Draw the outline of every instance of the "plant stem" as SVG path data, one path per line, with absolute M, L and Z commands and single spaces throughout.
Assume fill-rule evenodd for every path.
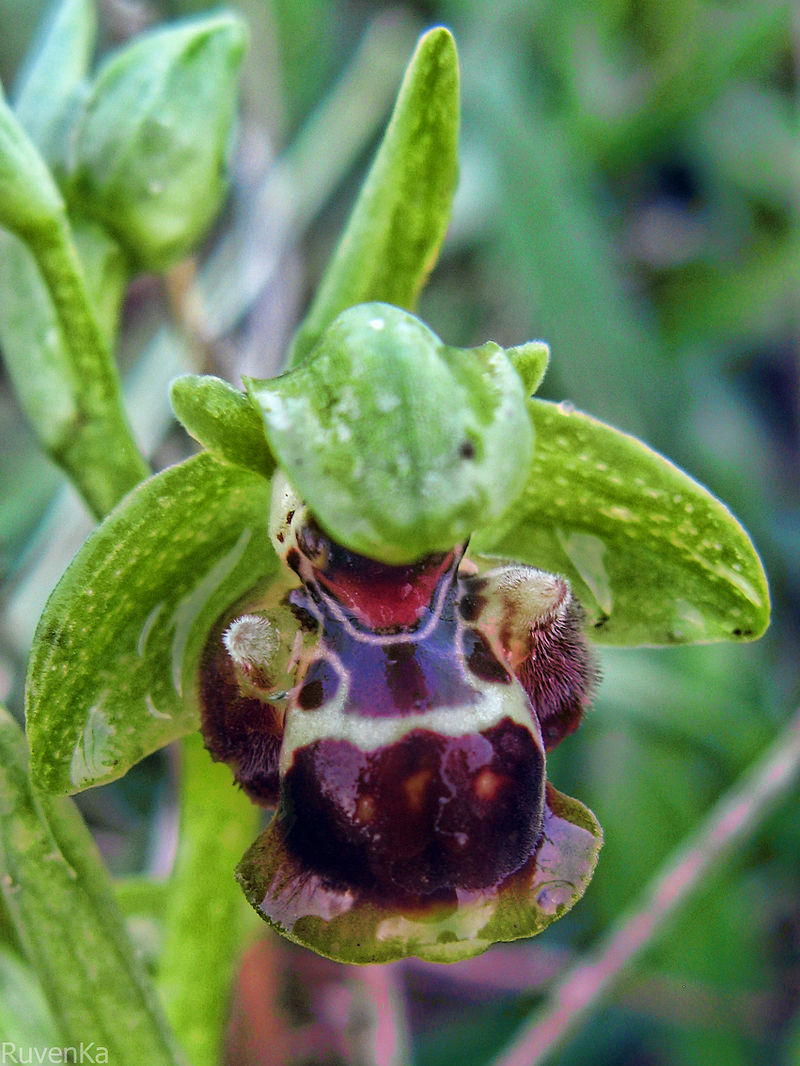
M 590 954 L 569 968 L 551 989 L 546 1003 L 534 1013 L 510 1046 L 494 1061 L 493 1066 L 537 1066 L 559 1050 L 605 1000 L 633 962 L 650 946 L 666 924 L 735 848 L 742 845 L 793 786 L 800 775 L 800 709 L 782 733 L 752 768 L 722 797 L 696 831 L 671 855 L 644 893 L 638 904 L 630 908 Z
M 183 741 L 183 762 L 181 774 L 181 822 L 179 844 L 164 921 L 166 936 L 161 958 L 158 983 L 169 1020 L 193 1066 L 218 1066 L 234 968 L 242 944 L 243 920 L 247 910 L 241 890 L 234 880 L 233 870 L 258 831 L 259 809 L 234 786 L 228 766 L 212 763 L 199 734 L 192 734 Z
M 96 517 L 102 517 L 131 489 L 149 474 L 149 469 L 135 442 L 122 405 L 119 379 L 111 353 L 104 339 L 88 292 L 84 275 L 65 214 L 57 214 L 26 237 L 27 244 L 36 261 L 53 303 L 71 359 L 71 383 L 79 418 L 74 430 L 55 459 L 65 467 Z

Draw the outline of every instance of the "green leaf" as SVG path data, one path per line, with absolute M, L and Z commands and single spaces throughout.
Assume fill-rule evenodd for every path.
M 357 963 L 386 962 L 414 955 L 434 962 L 454 962 L 482 953 L 496 942 L 534 936 L 567 912 L 580 899 L 592 877 L 602 842 L 602 830 L 590 810 L 547 785 L 543 839 L 533 858 L 494 888 L 466 893 L 458 900 L 438 900 L 426 905 L 388 903 L 354 888 L 338 889 L 301 864 L 287 848 L 281 816 L 277 816 L 246 853 L 237 869 L 237 877 L 252 907 L 286 937 L 338 962 Z
M 212 376 L 186 374 L 175 379 L 171 384 L 170 395 L 173 410 L 177 418 L 192 437 L 218 457 L 267 477 L 271 476 L 275 468 L 275 462 L 265 435 L 263 421 L 248 397 L 223 380 Z
M 491 516 L 500 517 L 522 489 L 533 439 L 521 380 L 500 347 L 490 343 L 476 349 L 449 348 L 417 318 L 390 305 L 374 303 L 355 306 L 339 315 L 308 360 L 279 378 L 244 382 L 263 416 L 270 445 L 282 468 L 321 524 L 334 539 L 354 551 L 391 564 L 411 562 L 433 552 L 451 549 Z M 509 439 L 514 441 L 514 459 L 509 456 Z
M 127 1066 L 144 1063 L 172 1066 L 178 1061 L 174 1042 L 155 1001 L 154 994 L 135 957 L 97 849 L 73 802 L 64 797 L 37 797 L 27 775 L 27 754 L 23 733 L 6 711 L 0 708 L 0 889 L 25 951 L 40 980 L 63 1038 L 76 1046 L 92 1042 L 108 1049 L 108 1061 Z
M 95 515 L 103 515 L 149 471 L 137 448 L 121 405 L 118 378 L 109 343 L 124 280 L 124 268 L 96 241 L 87 241 L 85 249 L 92 259 L 90 277 L 96 292 L 91 294 L 60 193 L 46 165 L 4 101 L 0 97 L 0 223 L 23 241 L 36 264 L 11 242 L 2 249 L 11 258 L 4 284 L 9 307 L 0 302 L 3 319 L 3 343 L 14 349 L 9 361 L 18 391 L 46 448 L 73 480 Z M 33 307 L 27 308 L 23 292 L 14 291 L 15 276 L 23 277 L 23 286 L 33 293 Z M 57 419 L 51 426 L 46 408 L 50 402 Z M 99 264 L 115 267 L 106 274 L 93 268 Z M 91 296 L 100 295 L 100 307 L 95 307 Z M 33 342 L 29 354 L 25 346 L 26 339 Z
M 625 94 L 628 102 L 612 114 L 601 107 L 594 113 L 600 117 L 594 139 L 606 167 L 620 173 L 632 163 L 690 126 L 693 119 L 710 108 L 716 98 L 731 84 L 746 84 L 751 69 L 764 70 L 781 55 L 789 35 L 794 4 L 785 0 L 773 2 L 718 9 L 687 4 L 683 17 L 672 15 L 672 23 L 677 31 L 675 43 L 663 61 L 639 70 L 644 74 L 640 91 Z
M 28 670 L 27 709 L 33 778 L 37 786 L 51 792 L 67 793 L 117 778 L 142 757 L 196 727 L 195 674 L 204 641 L 214 621 L 242 595 L 266 581 L 279 567 L 267 535 L 270 484 L 263 478 L 201 454 L 146 481 L 129 494 L 86 542 L 54 591 L 39 622 Z
M 343 234 L 319 286 L 316 297 L 293 342 L 289 364 L 305 359 L 328 325 L 347 307 L 367 301 L 381 301 L 411 310 L 435 261 L 447 227 L 456 180 L 459 109 L 459 84 L 457 52 L 450 32 L 439 26 L 422 36 L 406 73 L 390 123 Z
M 105 225 L 142 269 L 164 269 L 188 253 L 206 230 L 218 210 L 227 189 L 226 172 L 237 99 L 238 76 L 247 37 L 243 21 L 233 14 L 221 14 L 158 29 L 137 39 L 109 58 L 95 79 L 75 131 L 73 186 L 82 210 Z
M 594 628 L 590 633 L 596 641 L 612 644 L 667 644 L 755 638 L 763 633 L 769 622 L 769 593 L 763 567 L 746 532 L 719 500 L 671 463 L 639 441 L 567 406 L 534 400 L 528 404 L 536 433 L 536 444 L 525 490 L 513 510 L 501 522 L 481 529 L 470 544 L 475 553 L 512 558 L 568 577 Z
M 49 165 L 60 172 L 65 168 L 69 124 L 91 63 L 96 35 L 96 12 L 93 0 L 59 0 L 52 8 L 35 39 L 17 83 L 14 106 L 17 117 Z
M 114 891 L 117 902 L 126 919 L 142 918 L 162 924 L 167 904 L 169 883 L 165 880 L 155 879 L 142 874 L 124 878 L 117 877 L 114 881 Z
M 36 263 L 11 243 L 1 250 L 11 258 L 4 286 L 9 310 L 1 300 L 4 345 L 14 349 L 9 361 L 21 399 L 50 455 L 67 471 L 95 515 L 102 516 L 149 471 L 137 448 L 121 404 L 117 370 L 111 355 L 111 339 L 127 271 L 113 248 L 84 227 L 89 269 L 87 278 L 67 216 L 64 201 L 47 166 L 11 110 L 0 95 L 0 224 L 22 240 Z M 48 401 L 57 413 L 54 425 L 47 415 Z M 15 274 L 23 278 L 23 292 L 15 291 Z M 25 288 L 33 294 L 33 308 L 26 307 Z M 26 341 L 33 341 L 29 354 L 26 350 Z M 100 297 L 97 308 L 91 297 Z

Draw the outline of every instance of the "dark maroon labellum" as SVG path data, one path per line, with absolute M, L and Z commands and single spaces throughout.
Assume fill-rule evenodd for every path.
M 345 740 L 319 740 L 298 750 L 284 781 L 282 816 L 288 828 L 287 844 L 305 863 L 342 885 L 356 885 L 366 892 L 416 897 L 458 887 L 476 889 L 492 885 L 520 866 L 534 850 L 542 826 L 544 758 L 540 747 L 527 728 L 506 719 L 484 732 L 459 736 L 447 736 L 416 728 L 394 743 L 368 752 Z
M 545 752 L 579 724 L 596 672 L 582 636 L 580 611 L 564 579 L 527 568 L 504 568 L 471 578 L 459 575 L 462 547 L 406 566 L 391 566 L 356 555 L 331 541 L 295 497 L 285 491 L 282 510 L 270 517 L 273 544 L 302 583 L 288 596 L 285 614 L 300 626 L 290 658 L 291 678 L 284 692 L 277 691 L 273 632 L 268 611 L 242 616 L 225 630 L 223 649 L 220 628 L 207 649 L 202 685 L 204 735 L 211 754 L 230 763 L 240 784 L 258 801 L 279 804 L 274 827 L 294 871 L 307 869 L 331 891 L 418 909 L 427 901 L 455 900 L 454 893 L 491 891 L 531 863 L 540 844 L 545 813 Z M 266 915 L 273 913 L 267 897 L 258 905 Z M 275 706 L 283 699 L 286 717 Z

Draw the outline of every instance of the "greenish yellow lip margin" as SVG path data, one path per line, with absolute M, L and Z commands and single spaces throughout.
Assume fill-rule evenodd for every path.
M 335 961 L 364 964 L 387 962 L 414 955 L 435 963 L 456 961 L 480 954 L 496 942 L 534 936 L 563 915 L 581 898 L 593 875 L 602 841 L 602 831 L 593 814 L 581 803 L 556 791 L 548 782 L 543 834 L 536 851 L 522 868 L 488 891 L 457 891 L 454 903 L 423 909 L 365 899 L 357 889 L 330 885 L 310 869 L 303 869 L 286 847 L 282 822 L 276 817 L 249 849 L 237 868 L 237 878 L 253 908 L 287 938 Z

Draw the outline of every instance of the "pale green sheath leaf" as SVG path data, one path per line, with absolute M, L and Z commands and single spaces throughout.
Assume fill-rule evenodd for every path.
M 31 252 L 20 240 L 9 233 L 0 233 L 0 345 L 21 404 L 47 450 L 59 461 L 69 455 L 81 435 L 84 422 L 85 384 L 73 362 L 73 357 L 51 297 Z M 95 224 L 79 220 L 72 230 L 97 314 L 97 322 L 109 347 L 113 344 L 122 296 L 127 280 L 127 269 L 118 246 Z
M 323 528 L 339 543 L 361 554 L 392 564 L 412 562 L 431 552 L 450 550 L 476 527 L 504 513 L 523 487 L 533 440 L 522 381 L 500 346 L 490 343 L 474 349 L 449 348 L 417 318 L 389 304 L 371 303 L 348 308 L 328 328 L 308 360 L 278 378 L 244 382 L 262 415 L 272 452 Z M 509 441 L 514 441 L 514 462 L 509 458 Z
M 407 69 L 387 131 L 310 309 L 294 338 L 289 364 L 305 359 L 331 321 L 348 306 L 369 301 L 381 301 L 411 310 L 435 262 L 447 228 L 457 176 L 457 150 L 459 115 L 459 81 L 457 52 L 453 38 L 447 29 L 437 26 L 422 37 Z
M 81 219 L 73 230 L 63 218 L 51 228 L 32 235 L 27 245 L 10 233 L 0 232 L 0 344 L 20 402 L 48 453 L 67 472 L 93 512 L 100 518 L 131 488 L 150 472 L 137 450 L 120 401 L 117 372 L 111 356 L 121 300 L 127 280 L 127 264 L 116 245 L 98 225 Z
M 189 252 L 201 237 L 219 209 L 227 189 L 227 167 L 238 94 L 238 76 L 246 41 L 246 27 L 239 17 L 224 13 L 163 27 L 140 37 L 109 58 L 97 75 L 76 126 L 74 148 L 73 192 L 83 211 L 103 224 L 121 243 L 139 268 L 163 270 Z
M 763 633 L 769 622 L 769 592 L 762 564 L 746 532 L 722 503 L 695 481 L 642 442 L 567 406 L 534 400 L 528 404 L 537 438 L 524 492 L 501 522 L 481 528 L 470 544 L 475 553 L 518 560 L 568 577 L 588 614 L 591 636 L 598 642 L 621 645 L 690 643 L 736 639 L 754 639 Z
M 279 567 L 268 538 L 269 481 L 203 453 L 142 483 L 112 512 L 87 541 L 55 589 L 40 619 L 29 665 L 27 692 L 27 716 L 33 778 L 39 789 L 68 794 L 118 777 L 145 755 L 198 726 L 193 682 L 204 641 L 215 619 L 246 592 L 266 581 Z
M 36 970 L 62 1037 L 71 1045 L 90 1044 L 108 1049 L 108 1061 L 135 1066 L 145 1062 L 154 1066 L 173 1066 L 181 1062 L 152 990 L 135 957 L 94 842 L 72 802 L 64 797 L 37 797 L 27 776 L 27 753 L 23 733 L 4 709 L 0 709 L 0 890 L 28 958 Z
M 76 218 L 71 225 L 74 242 L 83 270 L 98 325 L 110 351 L 115 349 L 122 303 L 130 278 L 129 263 L 120 246 L 102 226 L 87 219 Z
M 0 226 L 23 237 L 27 237 L 51 226 L 64 216 L 64 201 L 44 161 L 4 98 L 0 89 Z
M 96 9 L 92 0 L 57 0 L 32 47 L 17 81 L 14 102 L 16 115 L 50 167 L 59 172 L 64 171 L 70 121 L 90 66 L 96 37 Z
M 114 891 L 117 902 L 126 919 L 139 918 L 162 924 L 169 894 L 169 882 L 164 880 L 156 880 L 144 875 L 134 875 L 126 878 L 118 877 L 114 879 Z
M 0 236 L 0 340 L 4 361 L 14 384 L 19 401 L 45 448 L 54 456 L 66 451 L 79 431 L 81 420 L 79 383 L 55 308 L 32 254 L 21 240 L 4 231 Z
M 0 1042 L 7 1041 L 18 1046 L 54 1046 L 59 1042 L 60 1037 L 42 992 L 40 983 L 29 965 L 24 962 L 7 946 L 0 944 Z
M 193 438 L 218 457 L 267 477 L 271 476 L 275 468 L 275 462 L 265 436 L 263 420 L 247 396 L 223 380 L 213 376 L 186 374 L 175 379 L 170 386 L 170 399 L 175 416 Z

